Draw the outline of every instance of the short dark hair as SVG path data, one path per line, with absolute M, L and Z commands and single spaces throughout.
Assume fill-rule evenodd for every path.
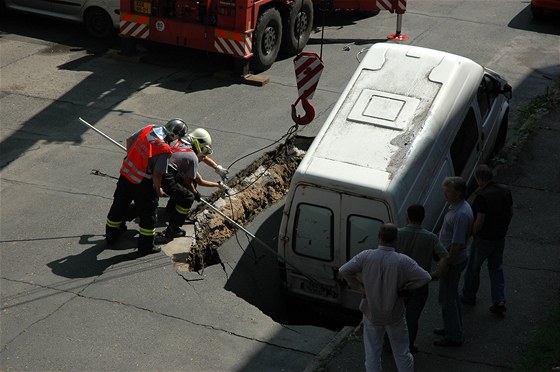
M 396 225 L 392 223 L 385 223 L 380 227 L 379 231 L 378 236 L 384 243 L 392 244 L 390 243 L 396 243 L 398 230 Z
M 410 221 L 417 222 L 422 222 L 425 216 L 425 207 L 419 204 L 413 204 L 408 207 L 407 212 L 408 217 Z
M 492 170 L 488 165 L 484 164 L 481 164 L 476 167 L 475 172 L 475 176 L 478 180 L 483 182 L 487 182 L 491 181 L 494 177 L 493 171 Z
M 461 177 L 455 176 L 451 176 L 453 177 L 446 177 L 443 182 L 443 186 L 446 187 L 451 187 L 456 193 L 460 194 L 461 198 L 465 198 L 466 194 L 467 188 L 465 180 Z

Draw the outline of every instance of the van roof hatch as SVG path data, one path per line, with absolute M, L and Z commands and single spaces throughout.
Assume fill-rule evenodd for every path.
M 347 120 L 373 125 L 401 131 L 407 128 L 408 123 L 412 121 L 415 111 L 421 101 L 416 98 L 369 89 L 363 89 L 350 112 Z

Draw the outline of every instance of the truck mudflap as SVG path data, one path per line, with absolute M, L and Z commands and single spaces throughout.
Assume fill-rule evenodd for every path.
M 253 56 L 252 49 L 252 33 L 242 33 L 216 28 L 214 31 L 214 47 L 216 52 L 242 58 L 249 58 Z

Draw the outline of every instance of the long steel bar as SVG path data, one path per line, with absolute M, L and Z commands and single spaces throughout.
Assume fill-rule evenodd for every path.
M 119 147 L 126 152 L 127 151 L 125 147 L 118 142 L 114 140 L 110 137 L 98 129 L 96 128 L 80 117 L 79 118 L 79 119 L 82 123 L 95 131 L 114 144 Z

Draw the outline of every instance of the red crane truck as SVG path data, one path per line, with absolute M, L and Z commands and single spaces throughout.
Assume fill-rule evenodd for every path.
M 143 40 L 174 45 L 230 55 L 241 61 L 241 71 L 244 75 L 249 72 L 249 67 L 254 72 L 262 72 L 271 66 L 280 52 L 286 55 L 294 55 L 302 51 L 309 39 L 313 25 L 314 11 L 314 0 L 120 0 L 121 21 L 120 26 L 120 35 L 126 43 Z M 407 2 L 403 0 L 315 0 L 322 9 L 352 9 L 362 11 L 377 11 L 381 9 L 393 10 L 398 2 Z

